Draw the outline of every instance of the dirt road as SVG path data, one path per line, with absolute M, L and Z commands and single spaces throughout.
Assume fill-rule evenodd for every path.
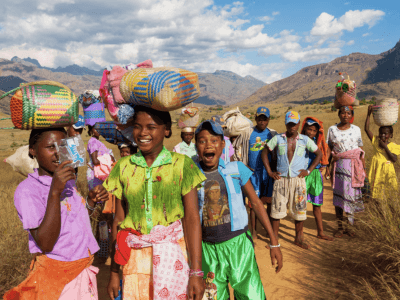
M 271 262 L 269 252 L 265 247 L 269 241 L 266 237 L 266 233 L 260 224 L 258 224 L 258 238 L 255 242 L 255 251 L 258 264 L 267 299 L 271 300 L 284 299 L 341 299 L 340 292 L 340 276 L 334 272 L 329 268 L 331 264 L 337 263 L 337 257 L 332 256 L 333 251 L 337 251 L 338 247 L 346 246 L 349 239 L 347 236 L 340 239 L 336 239 L 332 242 L 317 239 L 316 234 L 316 226 L 312 211 L 312 205 L 308 204 L 307 220 L 305 221 L 304 228 L 305 236 L 307 240 L 311 245 L 311 249 L 305 250 L 300 248 L 293 243 L 295 234 L 294 226 L 294 222 L 288 217 L 281 222 L 279 239 L 284 260 L 284 266 L 279 274 L 275 274 L 275 270 L 271 266 Z M 332 202 L 332 190 L 329 184 L 325 182 L 324 197 L 324 205 L 322 206 L 325 234 L 332 236 L 336 228 L 334 209 Z M 109 273 L 109 267 L 97 262 L 96 265 L 101 268 L 98 277 L 99 300 L 109 300 L 105 289 L 108 283 Z

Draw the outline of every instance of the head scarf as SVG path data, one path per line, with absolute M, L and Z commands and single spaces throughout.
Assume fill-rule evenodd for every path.
M 306 117 L 303 122 L 302 125 L 301 133 L 304 134 L 305 129 L 305 125 L 310 119 L 316 122 L 319 126 L 318 136 L 317 143 L 316 143 L 319 149 L 321 150 L 322 154 L 322 158 L 320 163 L 323 165 L 328 165 L 328 146 L 325 140 L 324 133 L 323 122 L 313 117 Z
M 351 111 L 352 113 L 352 117 L 350 121 L 348 121 L 352 124 L 354 121 L 354 110 L 353 106 L 343 106 L 339 108 L 339 112 L 343 107 L 345 111 Z

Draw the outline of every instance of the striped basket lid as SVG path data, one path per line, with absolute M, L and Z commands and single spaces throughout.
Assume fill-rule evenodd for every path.
M 11 117 L 12 121 L 16 128 L 23 129 L 33 129 L 48 128 L 65 127 L 70 126 L 78 121 L 79 111 L 79 103 L 76 97 L 70 89 L 64 85 L 60 83 L 52 81 L 39 81 L 25 84 L 2 95 L 2 97 L 15 92 L 10 102 Z
M 178 68 L 168 67 L 162 67 L 160 68 L 139 68 L 127 72 L 123 76 L 120 83 L 120 92 L 126 103 L 131 103 L 145 106 L 162 111 L 171 111 L 183 107 L 197 99 L 200 95 L 200 88 L 197 74 L 193 72 Z

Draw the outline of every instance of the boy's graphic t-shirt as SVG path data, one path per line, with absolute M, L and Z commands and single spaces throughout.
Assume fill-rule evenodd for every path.
M 216 243 L 226 241 L 247 231 L 247 227 L 242 230 L 231 232 L 231 219 L 227 189 L 224 180 L 217 170 L 210 172 L 203 172 L 207 179 L 204 185 L 204 198 L 202 230 L 203 241 Z
M 251 177 L 251 182 L 256 192 L 259 197 L 265 196 L 272 197 L 272 188 L 273 182 L 272 178 L 269 178 L 268 174 L 263 164 L 261 157 L 261 152 L 270 139 L 272 139 L 272 135 L 269 129 L 267 127 L 264 131 L 260 131 L 255 127 L 250 137 L 249 143 L 248 162 L 250 168 L 255 171 Z M 269 153 L 269 160 L 271 160 L 271 157 Z

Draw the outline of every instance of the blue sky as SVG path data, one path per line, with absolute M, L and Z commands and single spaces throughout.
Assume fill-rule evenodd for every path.
M 269 83 L 291 75 L 306 66 L 330 61 L 337 57 L 356 52 L 378 54 L 391 48 L 400 40 L 400 6 L 399 1 L 315 1 L 304 3 L 297 1 L 157 0 L 14 0 L 3 3 L 0 25 L 0 57 L 9 59 L 15 56 L 36 58 L 43 66 L 54 67 L 76 64 L 98 70 L 110 64 L 138 63 L 149 58 L 153 60 L 154 66 L 176 66 L 200 72 L 213 72 L 217 70 L 230 70 L 243 76 L 250 75 Z

